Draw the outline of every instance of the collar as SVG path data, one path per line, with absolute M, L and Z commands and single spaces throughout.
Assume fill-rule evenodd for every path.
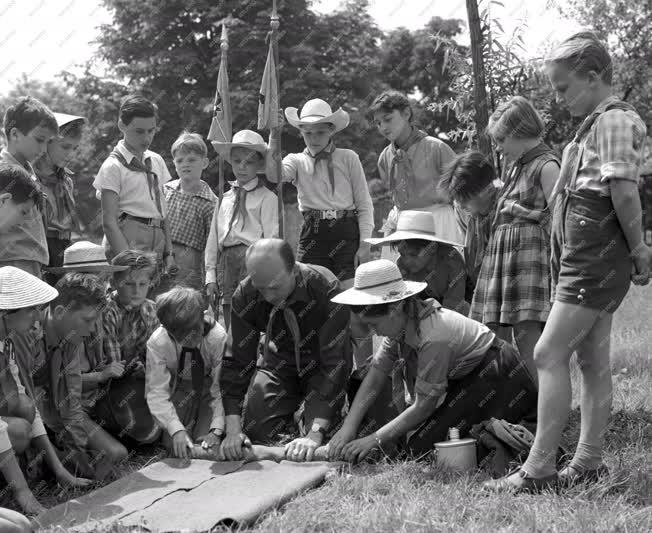
M 128 164 L 134 159 L 138 160 L 135 154 L 134 154 L 125 146 L 124 140 L 120 140 L 116 146 L 115 149 L 122 154 Z M 153 152 L 146 150 L 143 154 L 143 162 L 148 158 L 150 158 Z
M 139 306 L 135 307 L 129 306 L 123 304 L 119 301 L 118 296 L 117 290 L 114 290 L 110 295 L 110 299 L 116 304 L 118 308 L 128 313 L 141 310 L 145 302 Z
M 591 115 L 597 113 L 601 113 L 605 111 L 608 106 L 616 102 L 620 102 L 620 99 L 614 95 L 610 95 L 600 102 L 596 108 L 588 115 Z
M 529 163 L 538 157 L 544 154 L 553 152 L 553 150 L 544 143 L 542 142 L 537 145 L 526 152 L 519 157 L 516 163 L 520 165 L 525 165 Z
M 29 161 L 23 164 L 11 153 L 5 147 L 0 153 L 0 158 L 6 162 L 17 165 L 23 168 L 32 174 L 35 174 L 33 167 Z
M 200 179 L 200 189 L 196 192 L 191 194 L 194 197 L 198 197 L 206 200 L 211 202 L 215 200 L 215 195 L 210 188 L 207 183 Z M 165 188 L 168 189 L 181 192 L 181 180 L 177 179 L 169 182 L 164 185 Z
M 415 299 L 412 300 L 414 306 L 416 306 L 416 316 L 409 316 L 405 332 L 404 339 L 405 343 L 414 349 L 418 349 L 422 343 L 423 340 L 420 331 L 420 322 L 443 307 L 441 305 L 435 298 L 430 298 L 425 300 Z
M 306 147 L 305 152 L 308 156 L 312 157 L 313 159 L 317 157 L 319 154 L 324 153 L 331 155 L 334 153 L 335 149 L 335 145 L 332 139 L 331 138 L 328 145 L 320 151 L 315 154 L 312 153 L 308 147 Z
M 233 190 L 233 188 L 241 188 L 248 192 L 251 192 L 259 186 L 259 180 L 258 176 L 248 182 L 242 186 L 236 180 L 232 181 L 228 181 Z

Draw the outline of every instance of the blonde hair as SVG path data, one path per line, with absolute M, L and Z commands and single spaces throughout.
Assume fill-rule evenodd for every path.
M 177 286 L 162 294 L 156 298 L 156 308 L 157 316 L 162 326 L 176 338 L 180 341 L 200 323 L 203 319 L 204 300 L 200 292 L 192 288 Z
M 593 32 L 586 31 L 577 33 L 565 40 L 553 50 L 552 54 L 547 58 L 546 63 L 552 63 L 561 64 L 565 66 L 576 74 L 586 77 L 590 71 L 596 72 L 605 83 L 611 85 L 613 74 L 613 67 L 610 55 L 606 47 Z
M 171 155 L 174 157 L 176 153 L 182 151 L 188 153 L 195 153 L 203 157 L 207 157 L 207 149 L 206 144 L 200 134 L 183 131 L 175 141 L 171 148 Z
M 539 138 L 543 133 L 545 128 L 544 122 L 541 117 L 529 100 L 521 96 L 515 96 L 508 101 L 500 104 L 490 117 L 486 131 L 496 141 L 501 142 L 508 136 L 523 139 Z

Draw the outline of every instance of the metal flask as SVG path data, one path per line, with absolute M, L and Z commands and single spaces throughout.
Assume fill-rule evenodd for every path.
M 449 428 L 449 440 L 437 443 L 435 443 L 436 457 L 437 464 L 447 469 L 462 472 L 471 471 L 477 469 L 476 444 L 476 440 L 471 438 L 459 439 L 459 430 L 456 428 Z

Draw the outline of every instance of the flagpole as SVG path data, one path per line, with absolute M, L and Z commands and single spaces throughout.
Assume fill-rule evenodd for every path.
M 229 49 L 226 24 L 223 22 L 220 42 L 221 56 L 221 62 L 226 70 L 228 63 L 228 47 Z M 222 156 L 218 156 L 218 205 L 221 205 L 224 193 L 224 159 Z M 230 139 L 226 140 L 230 142 Z
M 279 238 L 284 239 L 284 213 L 283 190 L 283 179 L 281 153 L 281 126 L 277 126 L 274 137 L 277 139 L 276 148 L 277 152 L 272 154 L 274 160 L 276 164 L 277 191 L 279 230 Z M 278 96 L 278 102 L 280 107 L 280 88 L 278 40 L 278 31 L 280 24 L 277 8 L 277 1 L 273 0 L 273 7 L 270 21 L 271 31 L 271 38 L 272 52 L 274 57 L 276 74 L 276 93 Z M 279 109 L 274 109 L 273 112 L 278 113 Z

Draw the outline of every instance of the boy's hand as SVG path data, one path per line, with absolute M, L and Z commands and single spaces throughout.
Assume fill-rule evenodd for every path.
M 193 443 L 188 434 L 186 430 L 180 430 L 175 433 L 172 438 L 173 452 L 174 456 L 179 458 L 186 459 L 189 457 L 189 452 L 193 447 Z
M 637 285 L 645 285 L 649 282 L 650 276 L 650 270 L 652 267 L 652 248 L 643 244 L 641 244 L 632 254 L 635 272 L 632 276 L 632 282 Z
M 242 447 L 252 447 L 251 441 L 244 433 L 240 432 L 238 433 L 226 434 L 221 446 L 225 459 L 229 461 L 234 461 L 243 459 L 245 456 Z
M 204 449 L 214 448 L 219 448 L 221 444 L 222 438 L 214 433 L 212 430 L 208 434 L 198 439 L 201 443 L 201 447 Z
M 106 366 L 101 372 L 101 381 L 105 382 L 112 378 L 120 377 L 124 374 L 125 368 L 123 362 L 113 361 Z
M 57 473 L 56 477 L 58 482 L 64 487 L 85 487 L 90 485 L 94 482 L 92 480 L 73 476 L 69 471 L 64 468 L 64 469 Z
M 322 444 L 323 436 L 319 433 L 315 434 L 311 433 L 305 437 L 298 438 L 285 445 L 285 455 L 287 460 L 299 462 L 310 462 L 313 458 L 315 450 Z
M 371 257 L 371 246 L 369 243 L 361 242 L 354 259 L 354 266 L 356 269 L 359 265 L 370 261 Z
M 15 497 L 17 501 L 24 513 L 24 514 L 32 516 L 38 515 L 44 512 L 47 509 L 39 503 L 30 489 L 26 487 L 17 490 L 15 493 Z

